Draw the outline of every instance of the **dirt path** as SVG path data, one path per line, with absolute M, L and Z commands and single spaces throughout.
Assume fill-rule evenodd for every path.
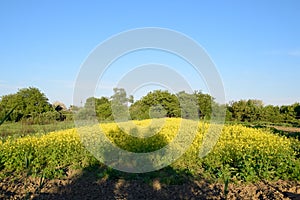
M 272 127 L 278 130 L 292 133 L 300 133 L 300 128 L 296 127 L 291 127 L 277 126 L 269 126 Z

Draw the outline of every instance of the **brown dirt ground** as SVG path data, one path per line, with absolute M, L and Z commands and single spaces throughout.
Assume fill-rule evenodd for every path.
M 107 200 L 114 199 L 120 200 L 131 199 L 212 199 L 217 200 L 224 199 L 223 185 L 219 183 L 210 183 L 204 180 L 187 180 L 179 185 L 169 185 L 163 184 L 157 177 L 147 183 L 140 180 L 127 180 L 123 178 L 105 179 L 106 178 L 97 179 L 93 173 L 82 174 L 82 171 L 71 171 L 66 178 L 50 180 L 44 180 L 37 178 L 23 176 L 17 177 L 11 176 L 1 180 L 0 185 L 0 199 L 88 199 L 103 199 Z M 274 182 L 269 182 L 263 181 L 253 184 L 229 184 L 229 190 L 228 199 L 300 199 L 300 182 L 279 180 Z
M 270 126 L 278 130 L 284 131 L 292 133 L 298 133 L 296 132 L 300 133 L 300 128 L 298 127 L 291 127 L 277 126 Z

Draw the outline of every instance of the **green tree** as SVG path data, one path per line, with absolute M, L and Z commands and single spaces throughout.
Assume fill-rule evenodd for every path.
M 17 99 L 17 95 L 15 94 L 9 94 L 1 97 L 0 106 L 0 118 L 4 118 L 8 112 L 10 112 L 14 107 L 18 105 Z M 11 121 L 18 121 L 16 120 L 22 118 L 22 115 L 19 109 L 14 109 L 9 116 L 6 117 L 6 120 Z
M 295 109 L 293 105 L 282 105 L 280 108 L 280 114 L 282 115 L 283 121 L 283 122 L 287 123 L 291 123 L 296 117 L 297 113 L 296 115 Z
M 293 103 L 295 114 L 296 114 L 295 118 L 298 119 L 300 119 L 300 103 L 295 103 L 294 105 Z
M 0 119 L 0 125 L 2 125 L 9 117 L 14 110 L 17 106 L 16 105 L 13 109 L 6 114 L 5 115 L 4 117 Z
M 283 120 L 283 122 L 292 124 L 296 126 L 299 126 L 300 124 L 300 105 L 299 103 L 295 103 L 291 105 L 284 105 L 280 107 L 280 112 L 282 116 Z
M 45 112 L 52 111 L 54 111 L 52 107 L 44 93 L 42 93 L 39 89 L 32 87 L 28 87 L 30 88 L 24 88 L 19 90 L 16 94 L 12 94 L 6 95 L 1 98 L 0 105 L 0 110 L 1 116 L 9 110 L 11 110 L 14 106 L 18 105 L 17 107 L 12 113 L 8 119 L 8 120 L 15 121 L 19 121 L 22 119 L 32 117 L 36 117 Z
M 181 112 L 181 116 L 182 118 L 191 119 L 197 119 L 199 116 L 199 108 L 197 98 L 198 97 L 194 94 L 189 94 L 184 91 L 182 91 L 176 94 L 178 98 L 180 106 Z
M 200 91 L 195 91 L 194 94 L 196 96 L 199 109 L 199 117 L 203 119 L 210 119 L 212 111 L 212 104 L 214 100 L 213 97 L 208 94 L 204 94 Z
M 262 111 L 262 115 L 261 120 L 267 122 L 278 123 L 283 121 L 283 118 L 280 113 L 280 108 L 278 106 L 268 105 L 264 107 L 263 107 Z
M 233 117 L 231 106 L 228 104 L 225 105 L 226 109 L 226 114 L 225 121 L 233 121 L 234 120 Z
M 112 113 L 111 104 L 108 98 L 104 97 L 99 98 L 101 99 L 97 99 L 96 104 L 96 114 L 98 118 L 98 120 L 102 121 L 105 120 L 112 120 Z
M 131 119 L 135 120 L 140 119 L 148 119 L 149 117 L 149 106 L 145 104 L 144 103 L 142 100 L 139 100 L 135 102 L 130 106 L 129 111 L 130 111 L 130 115 Z
M 180 117 L 181 115 L 181 111 L 178 99 L 176 95 L 172 94 L 167 91 L 158 90 L 154 90 L 156 91 L 150 92 L 145 96 L 131 105 L 130 110 L 131 115 L 132 119 L 145 119 L 153 117 Z
M 127 95 L 125 89 L 121 88 L 115 88 L 113 89 L 114 93 L 111 97 L 111 106 L 113 119 L 117 121 L 126 121 L 130 118 L 128 105 L 130 100 L 132 100 L 132 98 L 127 98 Z
M 261 119 L 263 104 L 261 100 L 242 100 L 235 102 L 231 102 L 230 104 L 229 110 L 232 114 L 232 118 L 235 120 L 245 122 L 245 121 L 250 122 L 256 121 Z

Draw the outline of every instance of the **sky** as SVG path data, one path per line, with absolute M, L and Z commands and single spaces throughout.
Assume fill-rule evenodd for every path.
M 0 1 L 0 96 L 17 92 L 20 88 L 36 87 L 46 94 L 50 102 L 61 101 L 68 106 L 73 103 L 74 86 L 82 66 L 93 50 L 102 43 L 113 36 L 128 30 L 147 27 L 158 27 L 173 30 L 183 34 L 197 42 L 207 53 L 213 62 L 222 80 L 227 102 L 243 99 L 261 99 L 265 104 L 282 105 L 300 102 L 300 22 L 300 1 L 294 0 L 281 1 L 277 0 L 263 1 L 207 1 L 201 0 L 177 1 L 129 1 L 41 1 L 35 0 L 19 1 L 11 0 L 9 1 Z M 158 51 L 146 50 L 126 55 L 116 60 L 99 80 L 95 92 L 95 96 L 109 96 L 113 94 L 112 88 L 136 66 L 149 63 L 162 63 L 172 68 L 190 82 L 192 90 L 200 90 L 209 93 L 205 80 L 191 71 L 191 66 L 181 59 L 169 53 Z M 162 86 L 144 85 L 136 89 L 134 95 L 138 98 L 151 89 L 160 89 Z

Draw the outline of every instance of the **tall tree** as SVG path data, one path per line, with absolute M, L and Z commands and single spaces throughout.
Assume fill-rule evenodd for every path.
M 300 119 L 300 103 L 297 103 L 293 104 L 293 105 L 296 116 L 295 117 L 296 119 Z
M 182 118 L 191 119 L 195 119 L 199 117 L 199 108 L 197 98 L 198 97 L 194 94 L 189 94 L 184 91 L 182 91 L 176 94 L 178 98 L 180 106 L 181 112 L 181 116 Z
M 251 122 L 256 121 L 261 119 L 263 104 L 261 100 L 241 100 L 239 101 L 229 103 L 231 104 L 229 110 L 232 114 L 232 118 L 238 121 L 242 121 L 242 122 L 246 121 Z
M 112 111 L 113 119 L 117 121 L 126 121 L 130 118 L 128 105 L 129 107 L 129 100 L 132 98 L 127 98 L 127 95 L 125 89 L 121 88 L 114 88 L 114 93 L 111 97 L 111 107 Z
M 130 108 L 131 117 L 134 119 L 145 119 L 153 117 L 180 117 L 181 113 L 181 109 L 180 108 L 178 99 L 176 95 L 172 94 L 167 91 L 158 90 L 154 90 L 156 91 L 150 92 L 139 100 L 132 104 Z
M 104 97 L 99 98 L 101 99 L 97 99 L 96 104 L 96 112 L 97 116 L 100 121 L 105 120 L 112 120 L 112 113 L 111 104 L 108 98 Z
M 214 100 L 213 97 L 208 94 L 204 94 L 200 91 L 195 91 L 194 94 L 195 95 L 197 99 L 197 103 L 199 108 L 199 117 L 203 119 L 210 119 L 212 111 L 212 104 Z
M 261 120 L 267 122 L 278 123 L 283 121 L 283 118 L 281 114 L 280 113 L 280 108 L 278 106 L 268 105 L 264 107 L 263 106 Z
M 2 97 L 0 104 L 1 113 L 6 112 L 11 109 L 15 106 L 18 105 L 17 107 L 10 116 L 9 120 L 14 121 L 18 121 L 24 118 L 34 117 L 39 115 L 42 113 L 49 111 L 53 111 L 53 109 L 47 98 L 44 93 L 42 93 L 39 89 L 32 87 L 28 87 L 30 88 L 25 88 L 21 89 L 15 94 L 6 95 Z

